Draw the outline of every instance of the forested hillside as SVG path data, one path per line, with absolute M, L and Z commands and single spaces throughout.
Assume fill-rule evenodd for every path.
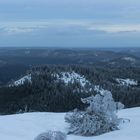
M 6 86 L 0 88 L 0 113 L 3 114 L 19 113 L 24 112 L 41 111 L 60 112 L 64 112 L 72 110 L 77 107 L 79 109 L 84 109 L 83 103 L 81 102 L 81 98 L 87 97 L 91 95 L 94 95 L 105 90 L 112 92 L 113 96 L 116 101 L 120 101 L 126 106 L 124 107 L 129 107 L 140 106 L 140 95 L 139 97 L 140 89 L 140 72 L 139 68 L 125 67 L 120 69 L 119 67 L 117 68 L 101 66 L 97 66 L 71 65 L 46 65 L 34 67 L 30 70 L 28 70 L 27 76 L 31 75 L 31 82 L 28 77 L 21 84 L 18 80 L 18 85 L 13 82 Z

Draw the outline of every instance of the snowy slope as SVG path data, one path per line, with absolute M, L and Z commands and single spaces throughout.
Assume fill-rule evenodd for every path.
M 61 72 L 61 76 L 57 74 L 56 76 L 58 80 L 60 80 L 64 81 L 65 84 L 68 84 L 69 82 L 74 83 L 75 81 L 80 82 L 81 86 L 83 87 L 87 84 L 92 84 L 87 80 L 86 79 L 84 76 L 82 76 L 79 74 L 73 71 L 74 72 Z
M 138 85 L 138 81 L 137 81 L 133 79 L 125 79 L 117 78 L 116 81 L 122 86 L 137 86 Z
M 81 83 L 79 84 L 83 87 L 83 91 L 85 92 L 88 92 L 93 90 L 99 93 L 104 94 L 106 92 L 111 92 L 102 88 L 98 85 L 93 85 L 90 83 L 91 82 L 87 80 L 84 75 L 81 75 L 73 71 L 71 72 L 62 72 L 59 74 L 53 74 L 53 76 L 56 76 L 58 82 L 60 80 L 64 81 L 65 84 L 68 85 L 68 83 L 74 83 L 75 81 Z M 27 75 L 16 81 L 12 84 L 8 85 L 11 86 L 17 86 L 22 85 L 26 82 L 24 81 L 28 81 L 28 82 L 32 83 L 31 76 L 31 74 L 30 74 L 28 75 Z M 88 86 L 88 88 L 84 88 L 86 87 L 87 84 Z
M 61 72 L 61 75 L 56 74 L 55 76 L 56 76 L 58 80 L 60 80 L 65 81 L 63 82 L 67 85 L 69 82 L 74 83 L 76 81 L 80 83 L 80 84 L 83 88 L 87 85 L 89 85 L 89 88 L 88 86 L 89 89 L 86 89 L 85 92 L 92 91 L 93 90 L 101 94 L 103 94 L 107 92 L 111 92 L 102 88 L 98 85 L 93 85 L 90 83 L 91 82 L 87 80 L 84 75 L 81 75 L 73 71 L 74 72 Z
M 80 84 L 83 88 L 87 85 L 92 86 L 89 88 L 93 87 L 93 86 L 90 82 L 90 81 L 87 80 L 84 75 L 81 75 L 73 71 L 71 72 L 62 72 L 59 74 L 53 74 L 53 76 L 56 76 L 58 83 L 60 79 L 61 80 L 67 85 L 69 84 L 67 83 L 74 83 L 75 81 L 80 83 Z M 21 78 L 16 81 L 14 81 L 14 83 L 8 86 L 17 86 L 21 85 L 25 83 L 25 81 L 27 81 L 31 83 L 32 82 L 31 78 L 31 74 L 28 74 Z M 104 92 L 107 91 L 103 89 L 98 85 L 94 85 L 94 89 L 95 91 L 100 92 Z
M 8 85 L 11 86 L 17 86 L 22 85 L 26 82 L 24 81 L 27 81 L 31 83 L 31 74 L 30 74 L 28 75 L 27 75 L 23 77 L 16 81 L 13 82 L 15 83 Z
M 34 140 L 34 137 L 40 133 L 49 130 L 59 130 L 63 132 L 67 132 L 68 125 L 64 122 L 64 113 L 25 113 L 27 114 L 12 115 L 4 116 L 0 116 L 0 139 L 3 140 Z M 121 130 L 116 131 L 105 134 L 100 136 L 92 137 L 83 137 L 79 136 L 69 135 L 67 140 L 115 140 L 139 140 L 140 138 L 140 108 L 131 108 L 133 109 L 128 109 L 120 111 L 119 114 L 120 117 L 127 118 L 131 120 L 130 123 L 125 124 L 121 126 Z
M 95 92 L 102 94 L 100 95 L 104 95 L 106 93 L 112 93 L 108 90 L 106 90 L 102 88 L 98 85 L 95 85 L 94 87 L 94 91 L 97 91 Z
M 136 61 L 136 59 L 132 57 L 123 57 L 122 59 L 127 61 L 134 62 Z

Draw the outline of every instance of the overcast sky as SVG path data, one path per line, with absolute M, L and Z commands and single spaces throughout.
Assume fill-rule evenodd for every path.
M 140 46 L 140 0 L 20 0 L 0 0 L 0 46 L 51 46 L 74 47 L 135 47 Z

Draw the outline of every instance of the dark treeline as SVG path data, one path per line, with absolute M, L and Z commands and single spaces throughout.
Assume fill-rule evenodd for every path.
M 21 74 L 25 74 L 27 70 L 28 69 L 29 69 L 27 66 L 19 64 L 6 64 L 2 66 L 1 65 L 0 63 L 0 86 L 4 86 L 6 84 L 10 81 L 12 81 L 10 80 L 21 76 L 23 75 Z
M 111 68 L 103 66 L 103 67 L 73 65 L 65 66 L 56 66 L 48 65 L 46 66 L 34 67 L 28 72 L 31 73 L 32 83 L 27 82 L 23 85 L 11 87 L 0 87 L 0 114 L 8 114 L 24 112 L 39 111 L 62 112 L 73 110 L 75 108 L 83 109 L 84 107 L 80 99 L 97 93 L 93 90 L 88 89 L 93 87 L 91 85 L 87 85 L 83 88 L 80 83 L 76 81 L 67 85 L 61 80 L 57 80 L 56 74 L 61 76 L 61 72 L 71 72 L 73 71 L 79 74 L 84 76 L 92 85 L 98 85 L 103 88 L 111 91 L 115 100 L 120 101 L 127 107 L 131 107 L 140 106 L 140 83 L 136 86 L 121 86 L 116 82 L 115 78 L 122 78 L 126 79 L 127 78 L 134 79 L 140 82 L 140 72 L 139 68 L 133 67 L 121 68 Z

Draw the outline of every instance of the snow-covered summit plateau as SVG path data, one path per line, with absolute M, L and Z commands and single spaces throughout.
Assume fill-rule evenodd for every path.
M 35 137 L 39 134 L 48 130 L 58 130 L 66 133 L 68 128 L 68 125 L 64 120 L 65 113 L 27 113 L 23 114 L 11 115 L 4 116 L 0 116 L 0 139 L 3 140 L 34 140 Z M 87 137 L 78 136 L 72 135 L 68 135 L 67 140 L 115 140 L 139 140 L 140 138 L 140 112 L 140 108 L 133 108 L 129 109 L 125 109 L 118 112 L 119 117 L 124 118 L 130 119 L 130 123 L 127 123 L 120 126 L 120 130 L 104 134 L 99 136 Z

